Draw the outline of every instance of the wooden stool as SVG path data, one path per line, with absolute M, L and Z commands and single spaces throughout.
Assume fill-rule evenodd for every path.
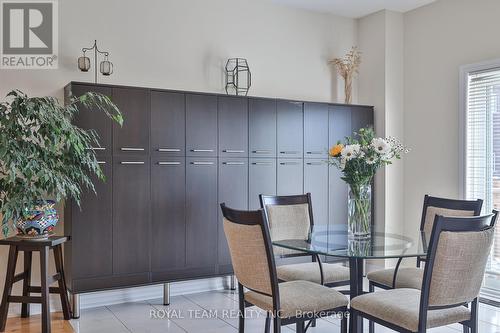
M 6 273 L 5 285 L 0 308 L 0 332 L 4 332 L 6 325 L 9 303 L 22 303 L 21 317 L 25 318 L 29 316 L 30 308 L 30 303 L 40 303 L 42 308 L 42 333 L 50 333 L 51 329 L 50 320 L 50 312 L 49 297 L 50 293 L 55 293 L 60 294 L 64 319 L 69 320 L 71 316 L 66 285 L 64 275 L 62 251 L 62 244 L 68 240 L 68 237 L 60 236 L 52 236 L 45 240 L 28 240 L 15 237 L 0 240 L 0 245 L 9 245 L 9 255 Z M 41 286 L 32 286 L 31 281 L 32 251 L 40 251 L 40 272 Z M 49 276 L 48 269 L 48 258 L 50 249 L 54 250 L 54 257 L 57 274 L 53 276 Z M 24 271 L 16 276 L 15 272 L 18 254 L 20 251 L 24 251 Z M 23 282 L 23 289 L 22 296 L 11 296 L 13 284 L 22 280 Z M 49 286 L 57 281 L 59 287 L 51 287 Z M 40 293 L 42 296 L 31 296 L 30 293 Z

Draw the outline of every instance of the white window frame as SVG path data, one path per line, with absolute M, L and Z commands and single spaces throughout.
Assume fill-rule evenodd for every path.
M 477 63 L 464 65 L 459 67 L 459 143 L 458 147 L 459 153 L 459 159 L 458 163 L 459 167 L 459 194 L 460 198 L 465 199 L 466 197 L 466 172 L 467 168 L 466 166 L 467 162 L 466 158 L 467 140 L 467 91 L 468 77 L 469 73 L 497 68 L 500 68 L 500 58 Z

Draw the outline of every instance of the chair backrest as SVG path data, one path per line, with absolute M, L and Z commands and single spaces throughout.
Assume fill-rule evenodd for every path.
M 259 195 L 261 207 L 264 211 L 269 224 L 270 236 L 273 241 L 289 239 L 299 239 L 308 240 L 310 236 L 310 232 L 314 223 L 313 219 L 311 193 L 306 194 L 285 196 L 275 196 Z M 294 255 L 301 255 L 296 251 L 283 248 L 274 247 L 274 253 L 281 256 Z
M 420 230 L 425 232 L 426 237 L 430 237 L 436 215 L 459 217 L 468 216 L 478 216 L 480 215 L 483 202 L 481 199 L 473 200 L 462 200 L 442 198 L 425 195 L 421 220 Z
M 253 211 L 239 211 L 227 207 L 222 202 L 221 207 L 223 215 L 223 226 L 227 241 L 234 271 L 239 283 L 248 289 L 265 295 L 279 299 L 278 290 L 278 283 L 272 247 L 265 215 L 263 210 Z
M 436 216 L 428 250 L 427 262 L 425 266 L 421 298 L 421 311 L 459 306 L 472 302 L 479 294 L 483 279 L 494 236 L 494 226 L 499 212 L 495 211 L 491 214 L 485 216 L 463 217 L 454 217 Z

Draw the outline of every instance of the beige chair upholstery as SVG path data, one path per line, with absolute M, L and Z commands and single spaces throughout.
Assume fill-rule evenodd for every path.
M 424 226 L 423 230 L 428 238 L 427 240 L 428 242 L 432 231 L 434 220 L 437 215 L 452 217 L 459 217 L 474 216 L 475 212 L 472 210 L 459 210 L 443 208 L 431 206 L 427 206 L 426 213 L 424 222 Z
M 424 270 L 420 268 L 412 267 L 399 267 L 395 287 L 398 288 L 406 288 L 421 289 L 422 285 L 423 274 Z M 385 269 L 369 272 L 367 275 L 368 280 L 381 284 L 388 287 L 393 287 L 394 269 Z
M 400 288 L 402 289 L 396 289 L 380 291 L 375 292 L 356 297 L 351 301 L 351 308 L 361 311 L 372 316 L 414 332 L 418 331 L 419 317 L 420 291 L 415 289 Z M 433 328 L 463 321 L 470 319 L 470 310 L 463 306 L 458 306 L 453 308 L 436 310 L 429 310 L 427 313 L 427 328 Z
M 277 275 L 279 280 L 284 281 L 304 280 L 319 284 L 321 283 L 321 276 L 318 262 L 310 262 L 306 263 L 294 264 L 279 266 L 277 268 Z M 336 264 L 332 264 L 322 263 L 324 282 L 325 284 L 339 282 L 349 280 L 350 273 L 349 268 Z
M 309 236 L 310 226 L 309 209 L 308 204 L 298 204 L 294 205 L 269 205 L 266 207 L 268 216 L 269 227 L 271 238 L 274 241 L 289 239 L 302 239 L 307 240 Z M 301 252 L 274 246 L 273 250 L 275 255 L 286 255 L 299 253 Z
M 348 300 L 346 296 L 335 290 L 307 281 L 293 281 L 289 282 L 279 283 L 280 305 L 279 317 L 284 318 L 288 318 L 309 313 L 316 313 L 348 305 Z M 245 292 L 245 299 L 258 307 L 267 311 L 273 311 L 273 303 L 272 298 L 252 291 Z
M 272 296 L 272 291 L 269 267 L 265 246 L 265 241 L 263 235 L 261 225 L 246 225 L 233 223 L 224 218 L 223 223 L 224 230 L 228 244 L 235 274 L 240 283 L 252 289 Z
M 470 302 L 479 295 L 484 273 L 494 237 L 494 227 L 488 230 L 479 232 L 442 232 L 440 236 L 438 246 L 436 250 L 432 275 L 430 286 L 429 301 L 429 306 L 438 306 L 465 303 Z

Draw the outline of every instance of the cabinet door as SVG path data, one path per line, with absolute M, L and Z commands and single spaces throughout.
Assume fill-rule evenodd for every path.
M 72 203 L 71 238 L 73 263 L 72 268 L 72 279 L 90 278 L 94 277 L 111 276 L 113 267 L 112 254 L 113 253 L 112 242 L 112 171 L 111 156 L 105 156 L 97 158 L 106 178 L 105 181 L 98 180 L 97 177 L 93 177 L 93 181 L 96 193 L 89 191 L 85 191 L 82 195 L 79 208 L 75 203 Z
M 360 128 L 369 127 L 369 126 L 373 127 L 374 122 L 373 113 L 373 107 L 357 106 L 353 106 L 351 109 L 351 127 L 353 132 L 357 132 Z
M 112 148 L 112 120 L 101 111 L 94 109 L 89 109 L 79 106 L 79 111 L 75 118 L 74 123 L 85 130 L 93 129 L 98 136 L 100 147 L 88 147 L 92 148 L 101 155 L 110 155 Z M 111 98 L 113 89 L 106 87 L 79 85 L 71 85 L 71 91 L 74 97 L 78 97 L 90 91 L 105 95 Z
M 277 195 L 290 195 L 303 194 L 303 159 L 278 159 L 277 174 Z
M 329 223 L 332 224 L 347 224 L 347 185 L 341 178 L 341 172 L 334 166 L 330 166 L 329 179 L 330 188 L 329 197 L 330 204 L 329 205 L 330 212 Z M 351 123 L 351 111 L 349 107 L 341 106 L 331 106 L 329 117 L 330 145 L 334 145 L 339 141 L 352 134 Z
M 327 160 L 319 160 L 309 159 L 304 161 L 304 193 L 311 193 L 313 211 L 314 225 L 328 225 L 328 207 L 329 203 L 328 196 L 329 192 L 328 173 L 329 173 Z
M 276 123 L 277 119 L 276 112 L 276 101 L 271 99 L 265 99 L 249 98 L 249 146 L 250 156 L 255 157 L 276 157 Z
M 328 132 L 329 106 L 325 104 L 313 103 L 304 103 L 304 144 L 305 158 L 324 158 L 328 157 L 328 147 L 329 149 Z
M 150 199 L 150 167 L 149 158 L 139 155 L 114 157 L 113 182 L 113 273 L 118 275 L 145 272 L 150 271 Z
M 240 210 L 248 210 L 248 158 L 221 158 L 219 162 L 218 177 L 218 200 L 220 203 L 224 202 L 229 207 Z M 223 216 L 220 207 L 218 210 L 218 219 L 219 223 L 218 228 L 218 254 L 219 274 L 226 274 L 232 272 L 231 259 L 222 223 Z
M 184 94 L 153 91 L 151 93 L 151 149 L 161 155 L 170 156 L 185 156 L 185 98 Z
M 186 147 L 188 156 L 202 156 L 213 157 L 217 156 L 217 96 L 188 94 L 186 97 Z
M 184 268 L 186 260 L 185 253 L 185 238 L 186 234 L 185 223 L 185 158 L 181 157 L 156 157 L 152 159 L 151 174 L 151 190 L 152 216 L 151 223 L 152 227 L 151 252 L 151 266 L 152 272 L 159 272 L 177 269 Z
M 249 165 L 249 210 L 255 210 L 260 208 L 259 194 L 270 195 L 276 195 L 276 177 L 277 173 L 276 164 L 276 159 L 272 158 L 251 158 Z
M 217 219 L 219 207 L 217 197 L 217 159 L 213 158 L 187 158 L 186 183 L 186 246 L 187 264 L 188 268 L 194 269 L 199 275 L 215 273 L 215 269 L 217 257 Z
M 150 116 L 150 105 L 149 107 L 150 97 L 149 90 L 144 89 L 122 88 L 113 88 L 113 100 L 123 114 L 124 120 L 122 127 L 114 122 L 113 127 L 114 153 L 141 154 L 149 154 Z
M 301 102 L 281 101 L 277 101 L 277 143 L 278 157 L 303 158 L 303 105 Z
M 218 97 L 218 130 L 219 156 L 232 157 L 248 157 L 248 104 L 247 99 L 239 97 Z

